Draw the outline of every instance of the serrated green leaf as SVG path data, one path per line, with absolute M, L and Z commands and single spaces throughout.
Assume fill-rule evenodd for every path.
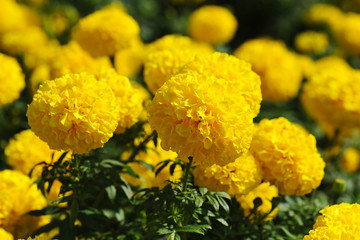
M 217 199 L 219 203 L 226 212 L 228 213 L 230 212 L 230 208 L 227 202 L 220 196 L 216 196 L 216 200 Z
M 219 206 L 220 206 L 218 202 L 215 197 L 214 197 L 211 195 L 206 195 L 206 196 L 210 203 L 213 207 L 215 211 L 218 211 L 219 210 Z
M 106 192 L 109 199 L 113 204 L 116 197 L 116 189 L 114 185 L 110 185 L 112 186 L 107 186 L 105 189 Z
M 205 225 L 206 224 L 202 225 L 187 225 L 177 228 L 176 229 L 177 232 L 187 232 L 196 233 L 204 235 L 205 234 L 207 230 L 211 229 L 211 226 L 209 225 Z

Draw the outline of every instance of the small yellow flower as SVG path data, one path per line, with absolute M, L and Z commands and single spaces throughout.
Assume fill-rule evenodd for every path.
M 260 122 L 255 131 L 251 145 L 251 150 L 254 156 L 261 164 L 263 172 L 263 179 L 278 187 L 281 194 L 286 195 L 297 195 L 299 196 L 307 194 L 319 186 L 324 175 L 325 163 L 318 152 L 316 146 L 316 140 L 314 136 L 309 133 L 299 125 L 290 122 L 286 119 L 281 117 L 273 120 L 264 119 Z
M 337 7 L 333 5 L 327 4 L 320 3 L 313 5 L 306 13 L 304 17 L 304 18 L 307 23 L 312 25 L 317 24 L 325 24 L 329 26 L 333 31 L 336 31 L 343 20 L 343 16 L 344 16 L 343 12 Z
M 2 228 L 0 228 L 0 239 L 3 240 L 14 240 L 13 236 Z
M 197 166 L 194 171 L 194 179 L 195 185 L 202 187 L 207 187 L 209 191 L 220 192 L 226 192 L 231 195 L 235 196 L 236 195 L 247 194 L 260 184 L 262 179 L 261 169 L 259 165 L 254 158 L 250 153 L 245 153 L 234 161 L 224 166 L 220 166 L 216 164 L 209 167 Z
M 215 164 L 222 166 L 233 161 L 249 149 L 253 131 L 253 118 L 258 114 L 261 100 L 260 85 L 260 79 L 251 69 L 250 64 L 223 53 L 215 53 L 207 56 L 196 56 L 193 61 L 186 64 L 177 74 L 172 76 L 156 93 L 148 108 L 150 125 L 157 131 L 162 141 L 162 147 L 166 150 L 171 150 L 178 153 L 180 159 L 187 160 L 191 155 L 196 163 L 208 166 Z
M 263 221 L 271 221 L 277 214 L 279 208 L 275 208 L 272 212 L 272 204 L 271 202 L 273 198 L 278 197 L 278 190 L 276 186 L 272 185 L 268 182 L 264 182 L 259 185 L 254 189 L 245 195 L 240 195 L 236 196 L 237 201 L 239 202 L 244 212 L 244 216 L 249 216 L 251 211 L 254 207 L 254 203 L 253 201 L 257 198 L 261 198 L 262 203 L 256 210 L 255 216 L 251 216 L 249 220 L 255 221 L 260 218 L 265 217 Z
M 344 17 L 342 22 L 338 25 L 340 25 L 335 33 L 336 37 L 336 38 L 341 46 L 342 47 L 347 51 L 347 53 L 356 55 L 360 53 L 360 43 L 358 38 L 360 30 L 360 14 L 356 13 L 347 13 Z
M 15 135 L 13 139 L 11 139 L 5 149 L 6 162 L 10 166 L 15 170 L 17 170 L 27 175 L 28 175 L 30 171 L 37 163 L 44 162 L 50 163 L 53 159 L 55 161 L 61 156 L 62 152 L 51 150 L 48 145 L 37 137 L 32 131 L 33 130 L 28 129 L 21 132 Z M 40 165 L 34 169 L 32 176 L 39 177 L 41 174 L 42 169 Z M 68 154 L 69 157 L 72 154 Z
M 303 53 L 319 55 L 325 52 L 329 46 L 329 43 L 328 36 L 324 33 L 312 31 L 308 31 L 298 34 L 295 38 L 295 46 L 297 50 Z
M 340 167 L 346 172 L 350 173 L 354 173 L 359 169 L 360 163 L 360 155 L 359 151 L 355 148 L 354 147 L 350 147 L 344 152 L 340 160 Z
M 80 20 L 78 24 L 73 30 L 72 39 L 76 41 L 87 51 L 92 55 L 96 57 L 99 56 L 110 56 L 115 54 L 115 53 L 123 48 L 128 47 L 133 40 L 139 37 L 140 29 L 138 23 L 128 14 L 119 8 L 115 7 L 108 7 L 93 13 Z
M 358 220 L 360 217 L 360 205 L 356 203 L 352 204 L 346 203 L 342 203 L 326 207 L 320 211 L 321 215 L 317 218 L 312 230 L 302 239 L 307 240 L 331 240 L 354 239 L 359 239 L 360 228 L 358 224 Z
M 206 5 L 194 11 L 190 16 L 188 22 L 188 27 L 189 35 L 193 38 L 199 41 L 203 41 L 212 44 L 220 44 L 229 42 L 234 36 L 237 29 L 238 23 L 236 18 L 227 8 L 219 6 L 213 5 Z
M 303 71 L 295 54 L 289 51 L 283 42 L 264 38 L 248 40 L 235 50 L 234 55 L 239 58 L 251 63 L 253 71 L 260 75 L 261 79 L 261 89 L 264 100 L 274 102 L 286 101 L 297 96 L 302 79 L 302 73 Z
M 22 70 L 16 59 L 0 53 L 0 63 L 1 67 L 0 74 L 0 108 L 5 105 L 11 103 L 19 98 L 21 92 L 25 86 L 25 78 L 22 72 Z
M 4 170 L 0 172 L 0 229 L 2 228 L 13 235 L 15 239 L 27 237 L 33 233 L 36 229 L 49 222 L 48 217 L 35 217 L 24 214 L 32 210 L 40 210 L 46 206 L 46 201 L 41 193 L 28 177 L 20 172 L 12 170 Z
M 57 150 L 70 150 L 78 154 L 88 153 L 90 150 L 102 147 L 104 143 L 108 141 L 117 127 L 119 119 L 119 107 L 114 94 L 108 84 L 103 81 L 98 81 L 93 74 L 86 73 L 69 74 L 57 79 L 44 82 L 34 96 L 32 103 L 28 106 L 27 115 L 29 124 L 36 135 L 41 139 L 49 144 L 50 148 Z

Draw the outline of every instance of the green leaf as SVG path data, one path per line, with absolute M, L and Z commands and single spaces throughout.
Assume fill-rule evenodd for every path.
M 129 184 L 121 177 L 120 177 L 124 184 L 121 185 L 121 187 L 126 196 L 129 200 L 132 198 L 133 194 L 133 192 Z
M 71 205 L 71 207 L 70 211 L 71 209 L 70 220 L 69 218 L 70 222 L 70 225 L 73 226 L 77 218 L 78 213 L 79 209 L 79 205 L 77 199 L 74 199 L 74 197 Z
M 156 167 L 159 166 L 156 170 L 155 173 L 156 177 L 170 162 L 170 160 L 165 160 L 167 161 L 163 161 L 156 165 Z
M 219 206 L 220 206 L 218 202 L 215 197 L 214 197 L 211 195 L 206 195 L 206 196 L 210 203 L 213 207 L 215 211 L 218 211 L 219 210 Z
M 231 200 L 231 197 L 228 193 L 224 192 L 218 192 L 214 195 L 219 196 L 226 199 Z
M 104 159 L 106 160 L 102 160 L 99 164 L 101 166 L 106 168 L 110 168 L 114 166 L 123 167 L 127 165 L 122 162 L 117 160 L 108 159 Z
M 220 196 L 216 196 L 217 199 L 219 203 L 226 212 L 229 213 L 230 211 L 230 207 L 229 207 L 227 202 Z
M 224 218 L 216 218 L 216 220 L 223 224 L 225 226 L 229 226 L 227 222 Z
M 113 204 L 116 197 L 116 189 L 114 185 L 109 185 L 111 186 L 107 186 L 105 189 L 105 190 L 107 193 L 109 199 Z
M 278 227 L 289 237 L 290 237 L 291 240 L 294 240 L 298 238 L 295 236 L 290 232 L 288 231 L 290 230 L 288 230 L 282 226 Z
M 211 226 L 206 224 L 202 225 L 188 225 L 177 228 L 176 229 L 177 232 L 187 232 L 196 233 L 204 235 L 208 229 L 211 229 Z
M 205 187 L 199 187 L 199 192 L 200 190 L 201 195 L 205 195 L 208 191 L 209 190 Z

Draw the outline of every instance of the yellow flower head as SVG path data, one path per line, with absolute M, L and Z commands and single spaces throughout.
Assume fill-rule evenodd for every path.
M 279 188 L 280 193 L 284 195 L 304 195 L 309 193 L 320 185 L 324 175 L 324 171 L 325 163 L 316 149 L 316 138 L 299 125 L 290 122 L 286 119 L 281 117 L 273 120 L 264 119 L 260 122 L 255 131 L 251 145 L 251 150 L 254 156 L 260 163 L 262 167 L 264 180 L 269 182 Z
M 162 141 L 162 147 L 166 150 L 171 150 L 179 153 L 179 158 L 185 160 L 191 156 L 196 163 L 208 166 L 215 164 L 222 166 L 233 161 L 249 149 L 253 131 L 253 118 L 258 114 L 261 100 L 259 76 L 254 73 L 248 63 L 223 53 L 215 53 L 207 56 L 196 56 L 194 60 L 185 65 L 178 73 L 170 78 L 157 92 L 148 109 L 150 125 L 157 131 Z
M 261 198 L 262 204 L 257 208 L 255 216 L 251 216 L 250 219 L 254 221 L 259 218 L 265 217 L 263 221 L 271 221 L 277 214 L 279 208 L 275 208 L 272 212 L 272 204 L 271 202 L 273 198 L 278 197 L 278 190 L 276 186 L 272 185 L 268 182 L 264 182 L 259 185 L 254 189 L 245 195 L 240 195 L 236 196 L 237 201 L 239 202 L 244 212 L 244 216 L 249 216 L 251 211 L 254 207 L 254 203 L 253 201 L 257 198 Z
M 310 230 L 309 234 L 304 237 L 303 240 L 330 240 L 353 239 L 359 239 L 360 227 L 358 221 L 360 217 L 360 205 L 356 203 L 352 204 L 346 203 L 343 203 L 325 207 L 321 212 L 320 210 L 321 215 L 317 219 L 314 225 L 312 230 Z
M 188 22 L 188 27 L 189 35 L 193 38 L 199 41 L 203 41 L 212 44 L 220 44 L 229 42 L 234 36 L 237 29 L 238 23 L 236 18 L 227 8 L 219 6 L 213 5 L 206 5 L 194 11 L 190 16 Z
M 296 55 L 288 50 L 283 42 L 264 38 L 249 40 L 235 50 L 234 55 L 239 58 L 247 61 L 251 63 L 253 71 L 260 75 L 261 79 L 261 89 L 264 100 L 273 102 L 286 101 L 296 96 L 299 90 L 302 79 L 302 69 L 296 56 Z
M 37 51 L 36 48 L 44 48 L 49 45 L 49 40 L 44 30 L 39 27 L 35 26 L 15 31 L 11 31 L 6 33 L 2 35 L 0 42 L 0 46 L 3 51 L 11 55 L 31 54 Z
M 336 72 L 336 68 L 332 69 L 327 68 L 315 74 L 304 84 L 301 99 L 302 104 L 306 110 L 319 124 L 326 133 L 331 137 L 334 133 L 336 129 L 348 129 L 360 127 L 360 96 L 358 93 L 360 90 L 360 73 L 350 69 L 348 70 L 339 66 Z
M 0 228 L 2 228 L 13 235 L 15 239 L 27 237 L 42 225 L 48 222 L 48 217 L 35 217 L 24 214 L 32 210 L 40 210 L 46 206 L 46 201 L 41 193 L 28 177 L 20 172 L 12 170 L 4 170 L 0 172 Z
M 102 147 L 104 143 L 108 141 L 117 127 L 119 119 L 119 106 L 115 96 L 108 84 L 103 81 L 98 81 L 93 74 L 81 73 L 79 74 L 69 74 L 57 79 L 44 82 L 34 96 L 32 102 L 28 107 L 27 115 L 29 124 L 36 135 L 40 137 L 43 141 L 47 142 L 50 148 L 57 150 L 70 150 L 78 154 L 88 153 L 90 150 Z
M 52 160 L 52 155 L 54 154 L 53 158 L 55 162 L 60 157 L 62 152 L 51 150 L 47 144 L 41 140 L 33 133 L 31 129 L 27 129 L 15 135 L 13 139 L 11 139 L 5 149 L 5 153 L 7 164 L 16 170 L 28 175 L 30 171 L 37 163 L 44 162 L 50 163 Z M 39 166 L 34 169 L 33 176 L 40 177 L 42 168 Z
M 117 74 L 115 70 L 105 70 L 97 74 L 97 79 L 105 81 L 109 85 L 113 92 L 116 98 L 116 101 L 120 109 L 120 116 L 117 128 L 116 127 L 115 133 L 119 134 L 124 132 L 128 128 L 135 124 L 138 120 L 139 116 L 143 109 L 141 92 L 135 91 L 132 86 L 128 78 L 124 76 Z
M 108 7 L 93 13 L 80 20 L 78 24 L 73 30 L 72 39 L 76 41 L 87 51 L 94 56 L 107 56 L 114 55 L 117 51 L 130 45 L 132 40 L 139 37 L 140 29 L 138 23 L 128 14 L 119 8 L 113 7 Z
M 343 20 L 343 15 L 344 15 L 341 10 L 337 7 L 333 5 L 327 4 L 319 3 L 314 5 L 313 5 L 306 13 L 304 17 L 306 22 L 309 24 L 325 24 L 329 26 L 332 30 L 336 30 Z
M 262 179 L 261 168 L 249 151 L 238 158 L 233 162 L 231 162 L 224 166 L 220 166 L 215 164 L 209 167 L 197 166 L 194 171 L 194 177 L 195 185 L 203 187 L 207 187 L 209 191 L 220 192 L 226 192 L 231 195 L 235 195 L 246 194 L 256 187 L 260 184 Z
M 346 172 L 350 173 L 354 173 L 359 169 L 360 165 L 360 155 L 359 151 L 355 148 L 354 147 L 350 147 L 344 152 L 340 160 L 340 167 Z
M 14 240 L 13 236 L 2 228 L 0 228 L 0 239 L 5 240 Z
M 25 78 L 22 72 L 22 70 L 16 59 L 0 53 L 0 63 L 1 67 L 0 74 L 0 108 L 5 105 L 11 103 L 19 98 L 21 92 L 25 86 Z
M 159 174 L 155 176 L 156 169 L 157 169 L 156 165 L 161 162 L 169 159 L 174 160 L 177 156 L 176 152 L 169 151 L 165 151 L 160 145 L 161 141 L 158 137 L 158 144 L 159 145 L 155 146 L 153 141 L 148 142 L 146 145 L 146 152 L 141 152 L 135 157 L 135 161 L 128 164 L 132 169 L 139 177 L 138 179 L 127 174 L 123 174 L 122 176 L 126 181 L 134 186 L 142 186 L 147 188 L 156 187 L 163 188 L 168 184 L 168 180 L 175 182 L 179 180 L 182 176 L 182 171 L 180 166 L 176 167 L 172 176 L 170 174 L 170 167 L 171 163 L 161 170 Z M 144 162 L 154 167 L 154 171 L 152 171 L 137 161 Z M 122 160 L 127 160 L 127 157 L 130 156 L 130 152 L 124 152 L 121 157 Z
M 143 65 L 145 57 L 145 47 L 141 40 L 136 40 L 130 47 L 124 48 L 116 52 L 115 56 L 114 57 L 114 62 L 115 68 L 119 74 L 129 77 L 134 77 L 138 75 Z
M 356 13 L 349 13 L 344 16 L 344 17 L 342 22 L 341 22 L 339 27 L 335 34 L 337 39 L 339 43 L 348 53 L 353 54 L 360 54 L 360 44 L 358 36 L 359 36 L 360 30 L 360 14 Z
M 329 43 L 328 36 L 324 33 L 312 31 L 306 31 L 299 34 L 295 37 L 295 46 L 297 50 L 303 53 L 310 54 L 314 54 L 316 55 L 321 54 L 325 52 L 329 46 Z

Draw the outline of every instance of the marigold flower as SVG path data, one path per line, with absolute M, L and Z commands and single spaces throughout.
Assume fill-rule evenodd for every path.
M 119 50 L 128 46 L 132 40 L 139 37 L 140 29 L 138 24 L 130 15 L 116 7 L 109 7 L 95 12 L 81 19 L 78 24 L 73 30 L 72 39 L 76 41 L 87 51 L 92 55 L 96 57 L 99 56 L 108 56 L 113 55 Z
M 195 185 L 203 187 L 207 187 L 209 191 L 220 192 L 226 192 L 231 195 L 236 195 L 247 194 L 261 183 L 262 177 L 260 165 L 256 161 L 250 152 L 244 154 L 238 158 L 233 162 L 229 163 L 224 166 L 220 166 L 216 164 L 209 167 L 197 166 L 194 171 L 194 179 Z
M 35 217 L 24 214 L 32 210 L 40 210 L 46 206 L 46 201 L 41 193 L 27 176 L 18 171 L 10 170 L 4 170 L 0 172 L 0 228 L 2 228 L 13 235 L 15 239 L 27 237 L 42 225 L 47 223 L 49 219 L 46 217 Z
M 264 100 L 273 102 L 286 101 L 296 96 L 300 87 L 302 79 L 302 69 L 299 65 L 299 61 L 297 60 L 296 55 L 288 50 L 283 42 L 264 38 L 260 38 L 247 41 L 235 50 L 234 55 L 239 58 L 247 61 L 251 63 L 253 71 L 260 75 L 261 79 L 261 89 Z
M 43 141 L 47 142 L 50 148 L 57 150 L 70 150 L 78 154 L 83 154 L 100 147 L 112 137 L 119 120 L 119 106 L 114 94 L 108 84 L 103 81 L 98 81 L 93 74 L 86 73 L 69 74 L 54 80 L 44 82 L 34 96 L 32 102 L 28 107 L 27 115 L 29 124 L 36 135 L 40 137 Z
M 360 54 L 360 43 L 358 39 L 359 34 L 360 30 L 360 14 L 354 13 L 349 13 L 344 16 L 343 21 L 341 21 L 340 25 L 335 33 L 336 34 L 336 38 L 341 46 L 350 54 Z
M 51 72 L 49 65 L 45 64 L 43 64 L 36 67 L 31 74 L 29 81 L 30 88 L 32 96 L 33 95 L 34 95 L 42 83 L 47 80 L 51 79 L 50 70 Z
M 13 236 L 2 228 L 0 228 L 0 239 L 5 240 L 14 240 Z
M 120 115 L 119 121 L 115 133 L 119 134 L 125 132 L 125 130 L 133 125 L 137 122 L 140 115 L 143 109 L 142 101 L 142 97 L 139 92 L 134 90 L 128 78 L 124 76 L 117 74 L 115 70 L 108 70 L 100 72 L 97 76 L 97 79 L 105 81 L 109 85 L 113 92 L 116 98 L 117 103 L 120 109 L 119 115 Z
M 290 122 L 286 119 L 281 117 L 276 119 L 263 119 L 256 128 L 250 148 L 254 156 L 261 164 L 263 172 L 263 179 L 278 187 L 281 194 L 286 195 L 304 195 L 309 193 L 320 185 L 322 178 L 323 180 L 325 163 L 317 151 L 315 137 L 309 133 L 299 125 Z
M 37 163 L 44 162 L 50 163 L 53 157 L 55 162 L 62 154 L 62 152 L 51 150 L 47 144 L 41 140 L 33 133 L 31 129 L 27 129 L 15 135 L 9 142 L 5 149 L 6 163 L 14 169 L 28 175 L 30 171 Z M 33 176 L 38 177 L 41 175 L 41 167 L 36 167 L 33 172 Z
M 171 150 L 179 153 L 179 158 L 185 160 L 191 156 L 196 163 L 208 166 L 215 164 L 222 166 L 233 161 L 249 149 L 253 131 L 253 118 L 258 114 L 261 100 L 259 76 L 254 73 L 248 63 L 223 53 L 215 53 L 207 56 L 196 56 L 194 60 L 185 65 L 177 74 L 172 76 L 156 93 L 148 108 L 150 125 L 157 131 L 162 141 L 162 147 L 166 150 Z
M 329 26 L 332 30 L 336 30 L 341 22 L 343 21 L 343 17 L 344 15 L 341 10 L 337 7 L 333 5 L 321 3 L 320 3 L 313 5 L 306 13 L 304 17 L 306 22 L 310 24 L 325 24 Z
M 157 168 L 156 165 L 162 161 L 169 160 L 169 159 L 174 160 L 178 155 L 174 152 L 170 151 L 166 151 L 160 147 L 160 143 L 161 141 L 158 137 L 158 144 L 159 145 L 155 146 L 153 141 L 148 142 L 146 145 L 146 152 L 141 152 L 135 157 L 134 162 L 127 163 L 140 178 L 136 178 L 131 176 L 127 174 L 122 174 L 122 177 L 129 183 L 134 186 L 142 186 L 147 188 L 158 187 L 161 189 L 167 185 L 169 180 L 175 182 L 179 180 L 182 176 L 182 171 L 180 166 L 176 167 L 172 176 L 170 174 L 170 163 L 163 169 L 160 172 L 156 177 L 155 174 Z M 121 157 L 122 160 L 127 160 L 128 156 L 130 156 L 131 152 L 124 152 Z M 154 171 L 149 169 L 139 162 L 140 161 L 144 162 L 154 167 Z
M 303 53 L 312 54 L 313 54 L 317 55 L 325 52 L 329 46 L 329 41 L 327 35 L 324 33 L 312 31 L 306 31 L 296 35 L 295 40 L 295 46 L 297 50 Z
M 343 171 L 350 173 L 354 173 L 359 169 L 360 165 L 360 155 L 359 151 L 355 148 L 353 147 L 349 147 L 343 154 L 340 160 L 340 166 Z
M 326 207 L 320 211 L 321 215 L 317 218 L 312 230 L 302 239 L 307 240 L 319 240 L 317 239 L 326 240 L 354 239 L 359 239 L 360 226 L 357 224 L 360 217 L 360 205 L 356 203 L 352 204 L 346 203 L 338 204 Z
M 25 78 L 22 72 L 22 70 L 16 59 L 6 55 L 0 53 L 0 63 L 1 67 L 0 76 L 0 108 L 5 105 L 11 103 L 19 98 L 21 92 L 25 86 Z
M 278 190 L 276 186 L 272 185 L 268 182 L 262 183 L 245 195 L 240 195 L 236 196 L 237 201 L 239 202 L 244 212 L 244 216 L 249 216 L 251 211 L 254 207 L 254 203 L 253 201 L 257 198 L 261 198 L 262 203 L 256 210 L 255 216 L 251 216 L 249 220 L 255 221 L 264 217 L 264 221 L 271 221 L 277 214 L 279 208 L 272 209 L 272 204 L 271 202 L 273 198 L 278 197 Z
M 201 41 L 207 42 L 213 44 L 220 44 L 229 42 L 234 36 L 237 29 L 238 23 L 236 18 L 227 8 L 219 6 L 213 5 L 206 5 L 194 11 L 190 16 L 188 22 L 188 27 L 189 35 L 196 40 Z
M 351 69 L 341 68 L 338 67 L 337 70 L 326 68 L 311 76 L 309 80 L 304 84 L 301 99 L 302 104 L 305 109 L 319 124 L 322 129 L 326 132 L 329 137 L 332 137 L 336 129 L 342 130 L 347 129 L 358 128 L 360 125 L 360 97 L 358 93 L 360 90 L 360 74 Z

